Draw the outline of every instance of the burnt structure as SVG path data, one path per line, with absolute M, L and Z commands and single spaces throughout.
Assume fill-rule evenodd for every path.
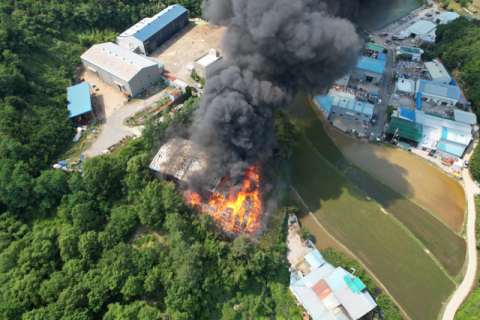
M 174 138 L 162 146 L 152 161 L 149 167 L 153 174 L 158 179 L 163 179 L 165 176 L 173 178 L 201 188 L 213 193 L 220 193 L 221 179 L 215 178 L 208 168 L 208 160 L 212 154 L 205 148 L 188 140 L 178 138 Z

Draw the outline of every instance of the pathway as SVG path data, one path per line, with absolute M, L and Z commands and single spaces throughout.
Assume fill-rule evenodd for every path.
M 477 255 L 475 231 L 476 211 L 475 194 L 479 192 L 480 190 L 473 182 L 468 172 L 464 168 L 463 176 L 467 198 L 468 209 L 467 232 L 468 264 L 465 276 L 461 284 L 452 297 L 445 309 L 442 320 L 453 320 L 457 310 L 467 298 L 477 279 L 476 275 L 477 265 Z M 469 160 L 473 152 L 472 148 L 465 157 L 465 160 Z
M 108 117 L 106 119 L 100 134 L 91 146 L 85 153 L 86 156 L 91 157 L 102 154 L 104 150 L 121 140 L 125 136 L 134 134 L 137 136 L 141 136 L 141 131 L 143 127 L 128 127 L 123 125 L 123 120 L 142 109 L 146 106 L 150 106 L 152 104 L 162 96 L 163 92 L 162 91 L 144 100 L 139 100 L 122 106 Z

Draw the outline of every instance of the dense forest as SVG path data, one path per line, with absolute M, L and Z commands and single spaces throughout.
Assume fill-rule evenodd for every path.
M 461 80 L 456 82 L 462 85 L 468 96 L 467 98 L 472 104 L 474 110 L 480 120 L 480 21 L 475 19 L 470 20 L 464 17 L 460 17 L 449 24 L 443 25 L 439 25 L 436 30 L 435 52 L 442 61 L 448 70 Z M 454 71 L 459 70 L 458 76 Z

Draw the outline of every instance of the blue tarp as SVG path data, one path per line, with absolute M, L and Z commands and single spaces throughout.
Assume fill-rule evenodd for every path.
M 370 91 L 370 95 L 371 94 L 378 96 L 378 93 L 373 91 Z
M 92 111 L 92 107 L 90 95 L 90 86 L 89 82 L 83 82 L 83 83 L 70 87 L 67 90 L 68 110 L 70 111 L 69 118 L 75 117 Z
M 63 167 L 66 167 L 68 164 L 67 163 L 63 161 L 59 161 L 58 164 Z
M 422 93 L 420 92 L 418 92 L 417 95 L 417 110 L 422 110 L 422 103 L 421 101 L 422 97 Z

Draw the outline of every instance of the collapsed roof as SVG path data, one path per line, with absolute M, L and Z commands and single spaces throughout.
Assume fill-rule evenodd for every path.
M 215 176 L 208 166 L 208 162 L 212 154 L 205 148 L 191 141 L 179 138 L 174 138 L 163 145 L 157 153 L 149 167 L 152 170 L 168 176 L 171 176 L 179 180 L 214 193 L 219 193 L 222 181 L 221 178 L 215 178 Z

